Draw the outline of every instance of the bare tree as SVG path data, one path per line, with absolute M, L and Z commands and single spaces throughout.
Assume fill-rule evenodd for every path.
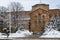
M 6 7 L 2 6 L 0 6 L 0 12 L 7 12 L 8 9 Z
M 2 21 L 3 24 L 0 28 L 3 29 L 5 26 L 6 28 L 6 23 L 7 19 L 5 22 L 5 18 L 7 17 L 7 13 L 5 13 L 9 10 L 5 7 L 3 6 L 0 6 L 0 16 L 4 19 L 2 20 L 3 22 Z M 2 27 L 3 28 L 1 28 L 1 27 Z
M 18 2 L 11 2 L 9 6 L 9 10 L 13 12 L 16 12 L 23 11 L 23 6 Z
M 0 15 L 4 16 L 8 15 L 6 13 L 8 10 L 9 9 L 3 6 L 0 6 Z
M 21 15 L 18 14 L 15 14 L 18 13 L 19 11 L 23 11 L 23 6 L 19 2 L 11 2 L 8 7 L 9 7 L 9 11 L 11 11 L 12 12 L 15 13 L 14 15 L 11 16 L 11 21 L 13 22 L 11 24 L 13 23 L 13 25 L 11 25 L 12 28 L 15 28 L 18 29 L 18 27 L 20 27 L 19 25 L 21 25 L 19 24 L 19 20 L 18 19 L 20 19 Z M 16 24 L 15 21 L 17 19 L 18 21 Z M 15 13 L 15 12 L 17 12 Z
M 8 8 L 3 6 L 0 6 L 0 15 L 2 16 L 6 16 L 6 12 L 8 11 Z

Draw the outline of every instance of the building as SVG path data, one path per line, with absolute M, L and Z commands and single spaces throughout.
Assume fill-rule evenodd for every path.
M 29 26 L 30 14 L 31 11 L 19 11 L 21 12 L 17 12 L 13 13 L 12 11 L 11 16 L 11 24 L 13 25 L 11 25 L 14 29 L 14 27 L 18 29 L 16 30 L 20 29 L 24 28 L 22 29 L 28 29 L 29 31 Z
M 47 4 L 35 4 L 37 5 L 33 5 L 32 8 L 32 12 L 30 14 L 30 31 L 32 31 L 38 33 L 38 32 L 43 33 L 44 31 L 45 25 L 48 24 L 51 17 L 57 14 L 60 15 L 60 9 L 49 9 L 49 5 Z
M 60 9 L 49 9 L 49 5 L 47 4 L 37 4 L 32 6 L 32 11 L 27 11 L 13 12 L 6 12 L 7 15 L 4 17 L 4 26 L 9 28 L 11 25 L 11 29 L 12 31 L 10 32 L 15 32 L 19 29 L 28 29 L 30 31 L 34 32 L 38 32 L 42 33 L 44 30 L 46 23 L 47 25 L 51 17 L 57 14 L 59 14 L 60 16 Z M 9 14 L 11 15 L 9 18 Z M 10 17 L 11 17 L 11 19 L 9 19 Z M 10 21 L 12 22 L 9 22 Z M 10 25 L 10 26 L 9 27 L 9 25 Z
M 47 24 L 49 20 L 49 15 L 48 11 L 49 9 L 49 5 L 47 4 L 37 4 L 33 6 L 32 7 L 32 11 L 30 15 L 31 18 L 30 25 L 31 23 L 30 27 L 31 31 L 36 32 L 40 32 L 41 34 L 44 30 L 45 26 L 45 24 Z

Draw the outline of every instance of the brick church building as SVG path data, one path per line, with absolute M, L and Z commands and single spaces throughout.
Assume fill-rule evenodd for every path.
M 37 32 L 43 32 L 46 24 L 48 24 L 49 21 L 51 17 L 57 14 L 60 15 L 60 9 L 49 9 L 49 5 L 47 4 L 35 4 L 37 5 L 33 5 L 32 8 L 32 12 L 30 14 L 30 31 Z
M 13 29 L 15 27 L 15 28 L 20 28 L 20 27 L 23 27 L 24 29 L 28 29 L 29 31 L 33 31 L 33 32 L 36 31 L 36 32 L 42 32 L 44 30 L 45 26 L 49 21 L 52 16 L 56 15 L 56 14 L 59 14 L 60 15 L 60 9 L 49 9 L 49 5 L 48 4 L 37 4 L 32 6 L 32 10 L 31 11 L 20 11 L 20 12 L 7 12 L 7 15 L 6 18 L 3 19 L 9 19 L 8 14 L 11 13 L 11 26 L 12 28 L 11 28 L 13 31 L 10 32 L 16 32 L 16 29 Z M 7 27 L 9 27 L 9 22 L 8 21 L 6 23 L 3 24 Z M 7 24 L 6 23 L 7 23 Z M 6 25 L 5 24 L 6 24 Z

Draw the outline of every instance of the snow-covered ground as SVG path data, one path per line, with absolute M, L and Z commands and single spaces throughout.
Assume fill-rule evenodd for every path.
M 19 30 L 15 33 L 10 33 L 9 38 L 21 37 L 26 37 L 33 34 L 32 33 L 32 32 L 27 31 L 29 30 L 25 30 L 23 31 Z M 7 36 L 6 35 L 2 35 L 2 33 L 0 33 L 0 38 L 6 38 Z
M 47 31 L 40 37 L 47 38 L 60 38 L 60 32 L 53 29 L 52 28 L 49 32 Z
M 45 31 L 42 36 L 39 37 L 48 38 L 60 38 L 60 31 L 57 30 L 60 29 L 60 16 L 58 15 L 56 15 L 52 17 L 51 18 L 48 24 L 46 25 L 45 30 Z M 58 26 L 58 24 L 59 24 L 59 25 Z
M 53 26 L 49 25 L 49 26 L 45 28 L 45 31 L 42 36 L 39 37 L 48 38 L 60 38 L 60 31 L 55 30 L 54 31 Z

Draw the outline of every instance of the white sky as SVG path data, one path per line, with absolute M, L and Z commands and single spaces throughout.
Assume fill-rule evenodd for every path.
M 34 5 L 40 3 L 40 0 L 0 0 L 0 6 L 6 6 L 7 7 L 10 3 L 11 2 L 20 2 L 23 6 L 25 11 L 26 10 L 27 11 L 32 9 L 32 5 Z M 55 6 L 60 4 L 60 0 L 41 0 L 41 3 L 46 3 L 50 5 L 49 7 L 52 8 L 57 8 L 57 6 Z

